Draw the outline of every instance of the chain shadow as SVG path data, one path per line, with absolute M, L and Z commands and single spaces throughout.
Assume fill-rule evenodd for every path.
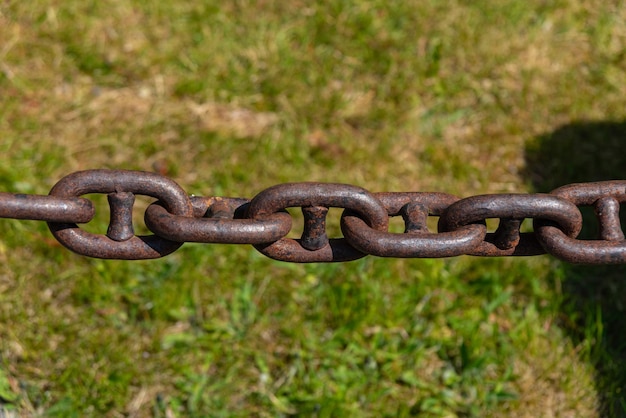
M 626 266 L 578 266 L 564 263 L 562 267 L 565 274 L 562 283 L 564 302 L 561 309 L 561 324 L 575 344 L 590 343 L 590 357 L 596 370 L 595 377 L 600 404 L 598 411 L 601 417 L 626 417 Z M 525 175 L 537 192 L 547 192 L 568 183 L 626 179 L 626 121 L 612 122 L 582 122 L 568 123 L 527 143 L 525 155 L 526 163 Z M 580 238 L 596 238 L 598 224 L 592 208 L 582 208 L 584 225 Z

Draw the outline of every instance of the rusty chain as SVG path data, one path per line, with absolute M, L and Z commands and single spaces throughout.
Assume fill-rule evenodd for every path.
M 54 237 L 63 245 L 76 253 L 96 258 L 132 260 L 158 258 L 170 254 L 186 242 L 249 244 L 272 259 L 293 262 L 333 262 L 355 260 L 369 254 L 381 257 L 420 258 L 452 257 L 462 255 L 491 256 L 528 256 L 548 253 L 567 262 L 590 264 L 626 264 L 626 242 L 619 218 L 620 204 L 626 200 L 626 180 L 573 184 L 561 187 L 548 194 L 495 194 L 460 198 L 443 193 L 407 192 L 372 193 L 352 185 L 324 183 L 291 183 L 274 186 L 262 191 L 252 199 L 190 196 L 174 181 L 158 174 L 138 171 L 90 170 L 72 173 L 58 182 L 47 196 L 7 193 L 0 193 L 0 218 L 24 219 L 46 221 Z M 94 193 L 107 194 L 110 210 L 110 221 L 106 235 L 94 234 L 81 229 L 77 224 L 91 222 L 95 212 L 93 202 L 80 196 Z M 154 235 L 135 236 L 132 217 L 135 195 L 145 195 L 156 199 L 144 212 L 145 225 Z M 583 224 L 581 206 L 593 206 L 599 223 L 599 237 L 594 240 L 577 240 Z M 326 228 L 326 217 L 330 207 L 345 209 L 341 217 L 342 238 L 328 238 Z M 302 208 L 305 228 L 300 239 L 287 238 L 292 228 L 292 218 L 286 208 Z M 389 233 L 389 217 L 403 217 L 404 233 Z M 428 231 L 427 217 L 439 217 L 437 232 Z M 523 219 L 533 219 L 533 232 L 520 232 Z M 487 219 L 499 219 L 498 228 L 492 232 L 487 230 Z

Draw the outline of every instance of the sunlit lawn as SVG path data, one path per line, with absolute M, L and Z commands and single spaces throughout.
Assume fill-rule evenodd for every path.
M 46 194 L 58 179 L 78 169 L 107 168 L 155 171 L 175 179 L 189 194 L 249 197 L 277 183 L 304 181 L 345 182 L 374 191 L 438 191 L 463 195 L 528 191 L 601 176 L 624 179 L 622 152 L 603 153 L 592 138 L 582 150 L 550 143 L 560 128 L 582 121 L 621 122 L 626 115 L 626 9 L 621 2 L 580 1 L 476 2 L 301 1 L 149 2 L 118 0 L 104 1 L 0 2 L 0 191 Z M 247 246 L 187 244 L 170 257 L 137 262 L 93 260 L 75 255 L 56 243 L 43 222 L 0 220 L 0 410 L 21 416 L 198 417 L 210 416 L 577 417 L 626 415 L 621 338 L 594 299 L 574 301 L 568 286 L 581 277 L 623 277 L 619 270 L 573 270 L 548 256 L 523 259 L 394 260 L 369 257 L 352 263 L 299 265 L 271 261 Z M 105 200 L 91 195 L 99 206 L 93 231 L 105 232 L 108 219 Z M 331 211 L 330 231 L 338 236 L 340 211 Z M 139 198 L 136 219 L 142 233 L 142 211 L 150 200 Z M 617 300 L 622 291 L 606 288 Z

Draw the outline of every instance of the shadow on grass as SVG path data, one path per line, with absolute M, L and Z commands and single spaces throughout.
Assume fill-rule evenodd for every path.
M 574 342 L 588 347 L 590 358 L 596 369 L 596 385 L 600 398 L 599 412 L 601 417 L 626 417 L 626 266 L 581 266 L 565 264 L 561 267 L 564 273 L 563 288 L 564 302 L 561 309 L 562 325 Z M 526 149 L 526 175 L 538 192 L 547 192 L 559 186 L 571 183 L 619 179 L 626 179 L 626 121 L 618 122 L 577 122 L 565 125 L 548 134 L 539 137 L 529 143 Z M 585 225 L 580 237 L 589 239 L 596 236 L 597 222 L 591 208 L 582 208 Z

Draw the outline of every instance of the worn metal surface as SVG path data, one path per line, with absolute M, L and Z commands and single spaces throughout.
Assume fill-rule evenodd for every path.
M 301 239 L 283 238 L 272 243 L 255 245 L 255 248 L 267 256 L 277 260 L 294 262 L 330 262 L 354 260 L 367 255 L 359 251 L 344 238 L 327 239 L 325 232 L 326 212 L 314 208 L 323 207 L 337 207 L 351 210 L 360 215 L 370 228 L 383 231 L 388 227 L 388 218 L 386 208 L 371 193 L 360 187 L 342 184 L 326 183 L 290 183 L 279 185 L 266 189 L 253 198 L 248 209 L 248 218 L 261 219 L 290 207 L 302 207 L 306 225 Z M 302 242 L 311 249 L 304 247 Z
M 0 193 L 0 218 L 45 220 L 58 241 L 76 253 L 99 258 L 132 259 L 158 258 L 173 252 L 185 242 L 250 244 L 271 258 L 293 262 L 329 262 L 354 260 L 369 254 L 384 257 L 449 257 L 461 255 L 495 256 L 551 254 L 570 263 L 603 264 L 626 263 L 626 241 L 619 216 L 621 204 L 626 202 L 626 181 L 620 180 L 567 185 L 546 194 L 507 194 L 472 196 L 462 199 L 448 194 L 415 192 L 373 193 L 356 186 L 328 183 L 291 183 L 274 186 L 262 191 L 252 199 L 219 197 L 189 197 L 180 186 L 170 179 L 154 173 L 132 171 L 90 170 L 69 174 L 53 187 L 49 196 Z M 90 222 L 94 215 L 94 204 L 81 196 L 95 193 L 108 194 L 110 220 L 106 235 L 93 234 L 79 228 L 77 224 Z M 145 225 L 156 235 L 135 236 L 133 222 L 133 208 L 136 195 L 145 195 L 157 199 L 144 212 Z M 576 239 L 582 227 L 581 206 L 593 206 L 599 223 L 598 238 L 593 240 Z M 344 209 L 341 219 L 342 237 L 328 237 L 326 221 L 330 206 Z M 303 233 L 299 239 L 288 238 L 293 222 L 287 208 L 301 208 L 303 215 Z M 403 217 L 404 233 L 391 233 L 388 226 L 390 217 Z M 428 217 L 439 217 L 437 232 L 428 229 Z M 520 232 L 524 219 L 532 219 L 532 232 Z M 499 225 L 493 233 L 487 230 L 488 219 L 499 219 Z
M 145 215 L 145 221 L 148 228 L 155 233 L 170 240 L 178 242 L 218 243 L 239 244 L 259 244 L 277 241 L 289 233 L 292 223 L 290 215 L 285 212 L 274 213 L 262 219 L 248 219 L 242 218 L 249 201 L 244 199 L 234 199 L 214 197 L 207 198 L 197 197 L 191 197 L 194 213 L 193 217 L 175 215 L 170 213 L 160 202 L 155 202 L 147 208 Z
M 145 236 L 136 236 L 121 231 L 132 231 L 132 218 L 129 214 L 128 207 L 122 208 L 130 202 L 127 194 L 123 197 L 109 199 L 111 210 L 111 219 L 109 232 L 112 236 L 92 234 L 79 228 L 75 223 L 48 222 L 51 232 L 59 242 L 76 253 L 87 256 L 108 259 L 146 259 L 162 257 L 178 249 L 182 244 L 155 235 Z M 171 213 L 184 216 L 192 216 L 193 212 L 189 197 L 174 181 L 154 173 L 116 170 L 90 170 L 73 173 L 60 180 L 52 189 L 50 195 L 64 198 L 80 196 L 91 193 L 120 194 L 124 192 L 149 196 L 159 199 Z
M 472 249 L 468 254 L 482 256 L 499 256 L 518 255 L 522 256 L 537 255 L 545 253 L 544 249 L 533 233 L 520 233 L 521 222 L 526 218 L 549 220 L 557 223 L 562 231 L 568 236 L 573 237 L 577 236 L 582 227 L 582 217 L 575 204 L 559 197 L 545 194 L 503 194 L 501 195 L 484 195 L 469 197 L 456 202 L 448 207 L 439 222 L 439 230 L 443 232 L 454 231 L 463 226 L 478 223 L 485 223 L 487 219 L 494 218 L 500 219 L 499 227 L 495 232 L 487 234 L 484 241 Z
M 385 207 L 389 216 L 402 216 L 405 224 L 404 234 L 396 234 L 371 228 L 356 214 L 347 211 L 342 217 L 342 231 L 352 246 L 365 253 L 382 257 L 397 257 L 401 258 L 418 257 L 448 257 L 466 254 L 471 251 L 482 242 L 486 234 L 486 227 L 482 225 L 467 225 L 450 232 L 438 233 L 430 233 L 427 226 L 427 216 L 441 216 L 447 207 L 459 200 L 457 197 L 441 193 L 378 193 L 374 196 L 381 201 Z
M 626 201 L 626 181 L 617 180 L 601 182 L 566 185 L 555 190 L 551 193 L 572 202 L 575 206 L 593 206 L 599 222 L 599 240 L 576 240 L 566 234 L 556 226 L 539 219 L 535 220 L 536 234 L 546 251 L 565 261 L 572 263 L 595 264 L 626 264 L 626 242 L 622 229 L 619 215 L 621 203 Z
M 95 209 L 91 201 L 83 198 L 63 198 L 52 196 L 38 195 L 16 194 L 0 192 L 0 218 L 9 218 L 27 220 L 38 220 L 60 222 L 87 223 L 93 219 Z

